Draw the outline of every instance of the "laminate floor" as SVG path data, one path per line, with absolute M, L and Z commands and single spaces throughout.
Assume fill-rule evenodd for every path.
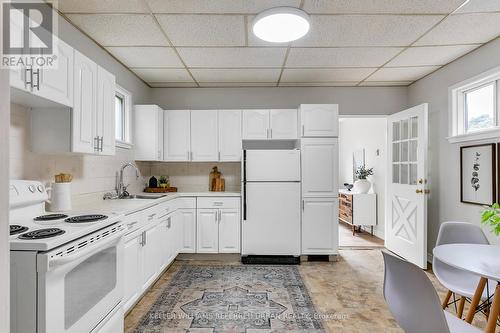
M 331 332 L 361 332 L 371 333 L 402 332 L 388 310 L 382 294 L 383 274 L 383 261 L 380 249 L 373 249 L 369 250 L 341 250 L 337 262 L 305 262 L 298 266 L 299 271 L 302 278 L 317 311 L 321 314 L 325 328 Z M 158 280 L 150 290 L 127 315 L 125 320 L 126 332 L 134 332 L 142 317 L 146 315 L 176 273 L 185 265 L 241 265 L 236 261 L 227 261 L 199 260 L 197 261 L 176 261 Z M 433 274 L 429 270 L 428 275 L 442 298 L 446 291 L 436 280 Z M 485 324 L 484 316 L 477 314 L 473 323 L 476 327 L 483 328 Z M 160 333 L 181 332 L 196 332 L 186 327 L 181 330 L 165 330 Z M 267 333 L 269 330 L 252 330 L 252 333 Z M 450 308 L 449 312 L 454 312 L 454 308 Z M 211 332 L 209 329 L 202 332 Z
M 352 248 L 384 248 L 384 240 L 381 239 L 365 231 L 360 232 L 356 232 L 354 236 L 352 233 L 352 227 L 344 223 L 339 223 L 339 246 L 343 247 Z

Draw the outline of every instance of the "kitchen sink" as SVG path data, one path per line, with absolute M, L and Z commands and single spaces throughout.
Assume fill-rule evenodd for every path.
M 135 195 L 131 195 L 126 197 L 120 198 L 123 199 L 158 199 L 166 196 L 166 194 L 162 194 L 146 195 L 137 194 Z

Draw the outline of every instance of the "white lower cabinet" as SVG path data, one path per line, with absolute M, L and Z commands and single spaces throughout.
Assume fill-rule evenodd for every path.
M 304 198 L 302 204 L 302 254 L 307 255 L 328 255 L 337 253 L 338 243 L 338 202 L 337 198 Z
M 128 236 L 125 238 L 124 253 L 124 301 L 124 309 L 127 310 L 131 307 L 141 294 L 140 283 L 140 277 L 143 276 L 138 273 L 142 271 L 141 249 L 142 247 L 141 240 L 142 242 L 142 233 L 132 236 Z
M 218 234 L 219 238 L 218 247 L 218 253 L 240 253 L 240 214 L 239 209 L 219 209 L 219 230 Z
M 197 253 L 218 253 L 218 209 L 197 209 Z
M 142 289 L 145 290 L 149 287 L 156 278 L 158 273 L 161 266 L 161 262 L 162 256 L 161 257 L 162 250 L 161 227 L 161 223 L 155 223 L 154 226 L 150 227 L 144 231 L 143 235 L 142 248 L 142 260 L 143 266 L 142 285 Z
M 181 239 L 182 243 L 180 247 L 180 253 L 196 253 L 196 209 L 183 209 L 178 211 L 176 217 L 179 221 L 180 227 L 182 230 Z

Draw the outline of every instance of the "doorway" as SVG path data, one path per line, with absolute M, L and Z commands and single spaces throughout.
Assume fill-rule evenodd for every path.
M 341 116 L 339 122 L 339 247 L 344 248 L 358 248 L 362 249 L 384 247 L 385 201 L 385 188 L 387 163 L 386 159 L 387 143 L 387 121 L 386 116 Z M 368 193 L 361 193 L 362 188 L 358 186 L 351 188 L 359 177 L 359 172 L 362 167 L 366 170 L 371 170 L 374 174 L 366 176 L 369 183 Z

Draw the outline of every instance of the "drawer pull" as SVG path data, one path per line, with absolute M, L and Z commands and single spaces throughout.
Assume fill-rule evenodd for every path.
M 223 202 L 213 202 L 213 205 L 216 206 L 223 206 Z
M 137 222 L 136 220 L 136 222 L 128 223 L 127 225 L 128 229 L 130 229 L 139 222 Z

